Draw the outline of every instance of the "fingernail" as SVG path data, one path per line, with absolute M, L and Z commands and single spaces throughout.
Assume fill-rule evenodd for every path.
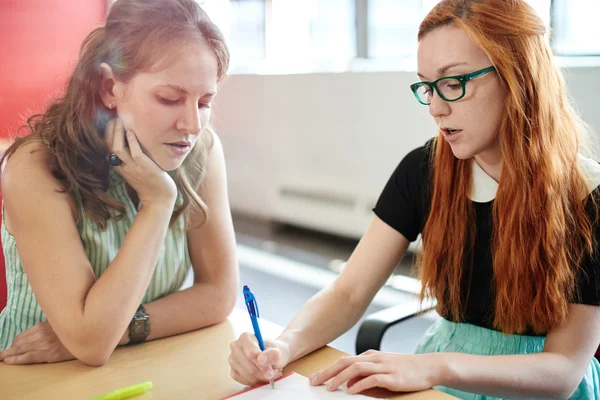
M 267 356 L 263 354 L 258 357 L 258 363 L 261 365 L 266 365 L 268 361 L 268 360 Z
M 310 378 L 311 385 L 312 383 L 313 385 L 316 381 L 317 377 L 317 373 L 313 373 Z
M 329 391 L 333 391 L 334 390 L 334 386 L 333 383 L 329 383 L 327 386 L 327 390 Z

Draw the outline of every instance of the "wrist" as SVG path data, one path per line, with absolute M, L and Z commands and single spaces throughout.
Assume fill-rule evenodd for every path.
M 282 362 L 283 366 L 284 367 L 292 361 L 290 349 L 290 347 L 288 343 L 284 341 L 278 340 L 276 340 L 277 346 L 279 350 L 280 354 L 280 362 Z
M 138 216 L 145 216 L 141 218 L 146 218 L 151 219 L 154 223 L 158 224 L 169 223 L 174 209 L 174 204 L 162 203 L 149 203 L 145 204 L 142 204 L 138 213 Z
M 145 209 L 146 210 L 157 213 L 163 213 L 167 212 L 171 214 L 175 205 L 175 198 L 171 199 L 156 199 L 152 201 L 146 201 L 140 200 L 141 207 L 140 211 Z
M 432 381 L 433 379 L 433 386 L 453 386 L 456 381 L 456 375 L 454 367 L 454 354 L 450 353 L 439 352 L 429 354 L 432 358 L 432 364 L 435 368 L 432 368 L 433 374 Z
M 150 329 L 150 317 L 146 311 L 143 305 L 140 305 L 133 318 L 128 328 L 129 338 L 129 343 L 133 344 L 137 343 L 141 343 L 145 341 L 149 335 Z
M 293 361 L 301 355 L 300 350 L 296 348 L 294 339 L 296 335 L 289 331 L 284 331 L 280 336 L 275 339 L 275 341 L 283 357 L 287 360 L 286 363 L 287 364 Z

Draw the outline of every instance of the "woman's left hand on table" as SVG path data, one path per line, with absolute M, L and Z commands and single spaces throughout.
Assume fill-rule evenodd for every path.
M 64 346 L 48 322 L 40 322 L 16 336 L 10 347 L 7 350 L 0 352 L 0 360 L 7 364 L 23 364 L 46 363 L 52 363 L 70 360 L 75 358 Z
M 343 384 L 347 383 L 348 393 L 355 394 L 374 387 L 381 387 L 396 392 L 402 392 L 417 391 L 429 389 L 438 384 L 436 381 L 439 373 L 440 367 L 434 354 L 426 354 L 420 355 L 389 353 L 370 350 L 358 356 L 343 357 L 327 368 L 314 374 L 310 380 L 311 384 L 317 386 L 327 382 L 327 389 L 333 391 Z

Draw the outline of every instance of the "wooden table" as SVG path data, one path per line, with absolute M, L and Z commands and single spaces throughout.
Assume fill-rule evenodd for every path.
M 247 313 L 235 309 L 228 320 L 220 324 L 190 333 L 153 341 L 139 345 L 121 347 L 116 350 L 107 364 L 100 368 L 89 367 L 76 360 L 62 363 L 15 366 L 0 363 L 0 399 L 87 399 L 129 385 L 149 380 L 153 382 L 153 390 L 136 399 L 219 399 L 241 390 L 245 387 L 231 379 L 228 362 L 229 344 L 244 332 L 253 332 Z M 325 347 L 289 365 L 284 372 L 294 371 L 306 377 L 325 367 L 346 354 L 330 347 Z M 422 400 L 453 399 L 453 397 L 434 390 L 424 392 L 396 395 L 383 391 L 374 391 L 366 393 L 375 397 L 408 400 Z M 282 327 L 261 319 L 262 334 L 272 338 L 281 332 Z

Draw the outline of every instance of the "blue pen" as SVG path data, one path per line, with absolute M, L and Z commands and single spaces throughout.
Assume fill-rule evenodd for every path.
M 247 285 L 244 285 L 243 290 L 244 297 L 245 301 L 250 317 L 253 327 L 254 332 L 258 342 L 260 348 L 263 352 L 265 349 L 264 342 L 262 336 L 258 323 L 259 313 L 257 302 L 255 297 Z M 274 382 L 271 378 L 269 381 L 273 390 L 274 388 Z

